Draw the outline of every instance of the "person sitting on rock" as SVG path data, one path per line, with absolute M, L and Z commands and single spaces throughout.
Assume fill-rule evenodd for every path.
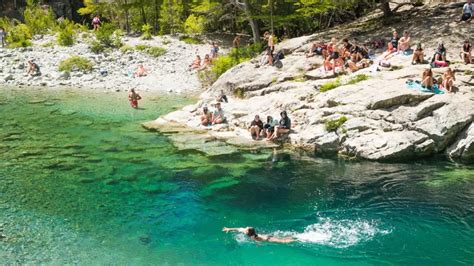
M 32 76 L 39 76 L 41 75 L 40 68 L 37 63 L 33 62 L 33 60 L 28 60 L 28 62 L 27 75 Z
M 218 102 L 224 103 L 222 102 L 228 103 L 228 99 L 223 90 L 220 90 L 220 94 L 219 95 L 216 99 L 217 103 Z
M 471 22 L 474 15 L 474 5 L 472 2 L 472 0 L 468 0 L 466 4 L 463 6 L 462 15 L 459 21 L 460 22 L 462 21 Z
M 101 22 L 101 21 L 98 15 L 96 15 L 92 20 L 92 24 L 94 32 L 95 31 L 99 29 Z
M 192 64 L 189 65 L 189 69 L 191 70 L 195 69 L 199 69 L 201 66 L 201 59 L 199 55 L 196 55 L 196 57 Z
M 447 62 L 446 57 L 447 51 L 443 43 L 442 42 L 438 44 L 438 47 L 435 53 L 432 58 L 432 62 L 431 63 L 432 67 L 445 67 L 449 65 L 448 60 Z
M 281 118 L 278 125 L 276 127 L 275 125 L 274 133 L 270 138 L 269 140 L 273 140 L 277 139 L 283 135 L 289 133 L 291 129 L 291 121 L 289 117 L 288 116 L 286 111 L 282 111 L 280 114 Z
M 455 75 L 454 71 L 450 68 L 449 67 L 445 73 L 443 73 L 442 80 L 442 86 L 449 92 L 453 92 L 453 88 L 455 79 Z
M 259 115 L 255 115 L 254 119 L 251 122 L 249 128 L 250 133 L 253 140 L 258 140 L 263 129 L 263 123 L 260 119 Z
M 274 129 L 277 124 L 278 126 L 278 120 L 273 118 L 272 116 L 267 116 L 266 123 L 264 126 L 264 138 L 265 136 L 267 140 L 271 140 L 270 139 L 274 133 Z
M 213 125 L 225 123 L 226 121 L 223 110 L 221 107 L 221 103 L 220 102 L 216 102 L 212 105 L 214 105 L 215 109 L 212 114 L 211 120 L 211 124 Z
M 389 42 L 387 45 L 387 47 L 386 51 L 382 54 L 382 58 L 383 60 L 387 60 L 391 58 L 393 55 L 393 54 L 397 52 L 397 48 L 395 48 L 392 42 Z
M 261 235 L 257 234 L 255 229 L 253 227 L 239 228 L 230 228 L 224 227 L 222 231 L 226 232 L 239 232 L 244 234 L 250 238 L 252 240 L 258 242 L 263 242 L 284 243 L 290 243 L 296 241 L 296 239 L 292 237 L 279 238 L 269 235 Z
M 423 64 L 425 62 L 424 57 L 424 52 L 421 43 L 418 43 L 416 48 L 413 54 L 412 61 L 412 63 L 413 65 L 418 64 Z
M 310 47 L 307 54 L 306 53 L 306 57 L 311 57 L 315 55 L 323 55 L 326 50 L 326 54 L 327 52 L 327 45 L 324 44 L 319 42 L 313 42 L 310 46 Z
M 141 95 L 135 92 L 135 89 L 132 88 L 129 93 L 128 98 L 130 102 L 132 108 L 137 109 L 138 107 L 138 101 L 142 99 Z
M 211 66 L 211 59 L 209 55 L 207 53 L 204 58 L 203 63 L 200 69 L 201 70 L 203 70 Z
M 411 41 L 408 31 L 404 31 L 403 36 L 399 39 L 398 44 L 398 52 L 402 52 L 405 54 L 409 53 L 410 51 L 410 39 Z
M 135 79 L 136 78 L 142 77 L 147 75 L 148 73 L 144 67 L 144 65 L 142 64 L 140 64 L 137 69 L 137 70 L 134 75 Z
M 212 115 L 209 111 L 207 106 L 204 106 L 202 110 L 202 114 L 200 118 L 201 122 L 201 125 L 206 126 L 210 126 L 212 122 Z
M 342 56 L 345 57 L 349 58 L 351 54 L 351 50 L 353 50 L 354 45 L 351 44 L 347 38 L 346 38 L 344 39 L 343 40 L 343 47 L 341 53 Z
M 461 58 L 464 62 L 466 64 L 471 64 L 472 62 L 472 47 L 469 40 L 465 40 L 463 46 L 462 50 L 460 54 Z
M 392 45 L 394 50 L 395 48 L 396 52 L 398 51 L 398 47 L 400 38 L 399 39 L 398 32 L 396 31 L 394 31 L 391 39 L 390 42 Z
M 326 59 L 324 63 L 324 70 L 327 71 L 331 70 L 332 69 L 334 75 L 336 75 L 336 70 L 338 66 L 340 68 L 343 73 L 344 71 L 344 60 L 342 56 L 341 55 L 341 50 L 336 46 L 333 51 L 331 55 L 327 58 Z
M 421 83 L 422 87 L 427 88 L 431 90 L 434 84 L 433 74 L 431 68 L 426 68 L 423 72 L 422 77 L 422 81 Z

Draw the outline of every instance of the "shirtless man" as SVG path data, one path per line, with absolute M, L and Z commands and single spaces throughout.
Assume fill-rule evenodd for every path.
M 294 242 L 297 240 L 292 237 L 290 237 L 280 238 L 269 235 L 258 235 L 253 227 L 237 228 L 230 228 L 224 227 L 222 231 L 227 232 L 238 232 L 242 233 L 246 235 L 252 240 L 258 242 L 263 242 L 284 243 L 289 243 Z

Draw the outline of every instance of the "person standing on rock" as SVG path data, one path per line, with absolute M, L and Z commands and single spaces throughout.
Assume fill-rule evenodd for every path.
M 288 116 L 286 111 L 282 111 L 280 114 L 281 118 L 278 125 L 275 128 L 274 133 L 270 139 L 268 140 L 274 140 L 280 137 L 285 134 L 289 133 L 291 129 L 291 121 L 289 117 Z
M 265 32 L 264 34 L 264 38 L 267 42 L 267 53 L 266 51 L 268 58 L 268 63 L 271 67 L 273 64 L 273 54 L 275 47 L 274 48 L 274 43 L 273 34 L 272 36 L 269 32 Z
M 214 59 L 218 57 L 219 47 L 215 42 L 212 42 L 211 47 L 211 58 Z
M 92 19 L 92 23 L 93 29 L 94 31 L 99 29 L 101 22 L 101 21 L 98 15 L 97 15 Z
M 138 107 L 138 101 L 142 99 L 141 95 L 135 92 L 135 89 L 132 88 L 128 96 L 130 103 L 132 108 L 137 109 Z
M 6 33 L 4 29 L 2 28 L 0 28 L 0 42 L 2 46 L 2 49 L 6 44 L 5 40 L 6 38 Z

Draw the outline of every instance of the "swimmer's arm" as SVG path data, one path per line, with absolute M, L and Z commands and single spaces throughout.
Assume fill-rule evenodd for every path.
M 245 229 L 246 228 L 230 228 L 224 227 L 222 231 L 227 232 L 239 232 L 244 233 Z

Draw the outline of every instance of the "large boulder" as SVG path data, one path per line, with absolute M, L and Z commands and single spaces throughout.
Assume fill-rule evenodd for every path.
M 453 159 L 461 159 L 473 162 L 474 160 L 474 123 L 470 123 L 472 124 L 461 134 L 459 139 L 452 145 L 448 148 L 446 152 L 449 157 Z

